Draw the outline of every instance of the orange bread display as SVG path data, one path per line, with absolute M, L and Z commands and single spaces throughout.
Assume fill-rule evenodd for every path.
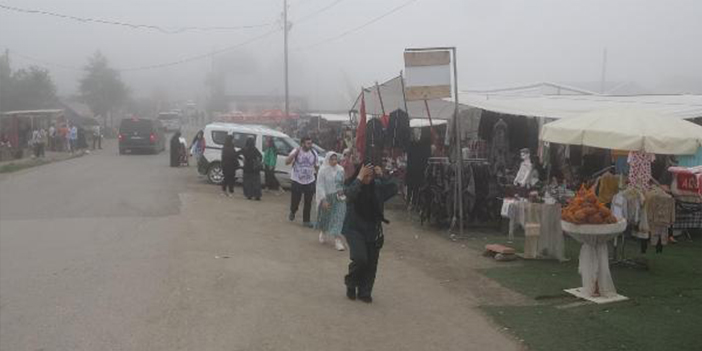
M 588 189 L 583 185 L 574 198 L 570 200 L 568 206 L 562 210 L 562 219 L 573 224 L 610 224 L 617 223 L 617 219 L 613 215 L 611 211 L 602 203 L 598 199 L 593 189 Z

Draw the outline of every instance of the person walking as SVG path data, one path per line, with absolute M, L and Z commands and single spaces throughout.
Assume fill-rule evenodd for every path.
M 39 157 L 45 157 L 45 151 L 49 142 L 48 132 L 43 128 L 39 130 Z
M 253 137 L 249 137 L 246 141 L 245 148 L 241 151 L 244 157 L 243 176 L 243 188 L 245 197 L 250 200 L 255 199 L 256 201 L 260 201 L 262 196 L 261 189 L 261 185 L 262 155 L 255 145 L 255 140 Z
M 72 125 L 69 130 L 68 137 L 69 141 L 68 143 L 70 148 L 70 152 L 73 153 L 75 152 L 78 146 L 77 144 L 78 138 L 78 129 L 76 125 Z
M 380 251 L 384 243 L 382 223 L 389 223 L 384 216 L 384 203 L 398 193 L 398 186 L 395 181 L 384 177 L 381 167 L 369 165 L 360 165 L 354 175 L 346 180 L 344 192 L 346 196 L 347 212 L 342 231 L 347 241 L 350 254 L 350 261 L 348 273 L 345 277 L 345 284 L 347 288 L 347 297 L 352 300 L 358 299 L 367 303 L 372 303 L 372 291 L 375 280 Z
M 170 141 L 170 167 L 179 167 L 181 162 L 180 163 L 180 158 L 182 150 L 182 145 L 180 141 L 181 133 L 177 131 L 173 136 Z
M 291 190 L 291 204 L 289 218 L 290 221 L 294 221 L 300 202 L 304 195 L 303 220 L 303 225 L 310 228 L 314 227 L 311 222 L 311 207 L 313 198 L 315 191 L 315 185 L 318 156 L 312 148 L 312 141 L 310 137 L 303 137 L 301 141 L 302 145 L 291 152 L 286 161 L 286 165 L 292 164 L 292 172 L 291 179 L 292 183 Z
M 56 129 L 54 125 L 52 124 L 49 129 L 48 134 L 48 147 L 50 151 L 56 151 Z
M 221 165 L 224 178 L 222 184 L 223 195 L 231 197 L 234 192 L 234 187 L 236 180 L 236 172 L 240 165 L 239 162 L 240 155 L 235 149 L 232 135 L 227 135 L 222 149 L 221 158 Z
M 40 156 L 40 146 L 41 140 L 40 131 L 36 128 L 32 133 L 32 135 L 30 139 L 30 143 L 33 149 L 33 154 L 34 158 L 39 158 Z
M 279 191 L 280 185 L 275 175 L 276 165 L 277 167 L 277 161 L 278 151 L 272 138 L 268 138 L 266 142 L 266 148 L 264 154 L 263 161 L 265 177 L 265 186 L 268 191 Z
M 100 127 L 101 126 L 97 125 L 92 127 L 92 150 L 96 150 L 96 146 L 98 149 L 102 149 L 101 145 L 101 141 L 102 137 Z
M 320 231 L 319 236 L 319 243 L 325 244 L 325 235 L 334 238 L 335 248 L 339 251 L 344 251 L 345 247 L 341 239 L 341 233 L 346 213 L 346 207 L 344 191 L 344 169 L 338 163 L 338 155 L 333 152 L 329 152 L 326 156 L 324 164 L 320 169 L 317 179 L 316 192 L 316 199 L 318 211 L 318 216 L 317 227 Z

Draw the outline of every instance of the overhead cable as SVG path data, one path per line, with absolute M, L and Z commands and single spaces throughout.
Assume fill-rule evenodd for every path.
M 166 34 L 177 34 L 190 31 L 227 31 L 251 29 L 272 26 L 275 22 L 248 25 L 232 26 L 208 26 L 204 27 L 194 26 L 189 26 L 170 28 L 154 25 L 133 23 L 109 20 L 76 16 L 40 10 L 14 7 L 0 3 L 0 9 L 22 13 L 42 15 L 60 18 L 85 23 L 95 23 L 109 25 L 120 26 L 133 29 L 144 29 L 157 31 Z
M 314 48 L 339 39 L 358 31 L 359 31 L 389 16 L 414 3 L 420 0 L 410 0 L 386 12 L 379 16 L 374 18 L 367 22 L 361 25 L 346 31 L 338 35 L 321 41 L 313 44 L 295 48 L 290 50 L 299 51 Z

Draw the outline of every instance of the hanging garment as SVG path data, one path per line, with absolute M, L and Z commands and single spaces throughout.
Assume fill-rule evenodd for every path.
M 367 122 L 365 136 L 365 149 L 366 153 L 364 159 L 364 163 L 371 163 L 381 165 L 382 163 L 382 155 L 384 147 L 384 129 L 381 121 L 377 117 Z
M 491 143 L 489 160 L 491 165 L 493 174 L 503 173 L 508 167 L 509 142 L 508 135 L 508 128 L 507 123 L 501 119 L 494 125 L 491 137 Z
M 362 90 L 361 99 L 361 103 L 359 115 L 359 120 L 356 132 L 356 148 L 360 160 L 365 160 L 366 144 L 367 117 L 366 113 L 365 94 Z
M 606 174 L 599 178 L 598 189 L 598 200 L 604 204 L 608 204 L 612 202 L 613 196 L 618 192 L 619 184 L 619 177 L 611 174 Z
M 651 243 L 654 244 L 662 243 L 663 245 L 667 244 L 668 230 L 675 221 L 675 202 L 674 198 L 658 188 L 654 189 L 646 193 L 646 200 L 645 207 Z
M 643 191 L 650 189 L 651 169 L 651 164 L 655 159 L 655 155 L 649 153 L 636 151 L 629 154 L 628 161 L 630 167 L 629 176 L 629 182 L 630 186 Z
M 389 121 L 387 125 L 386 136 L 385 138 L 388 143 L 388 147 L 395 148 L 399 148 L 406 151 L 411 138 L 411 131 L 409 117 L 405 111 L 399 109 L 392 112 L 389 117 Z

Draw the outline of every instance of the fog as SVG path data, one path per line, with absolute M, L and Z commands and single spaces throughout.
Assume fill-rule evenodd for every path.
M 608 51 L 607 80 L 614 82 L 635 82 L 651 92 L 702 92 L 702 1 L 695 0 L 419 0 L 378 21 L 335 40 L 313 46 L 359 27 L 408 1 L 401 0 L 289 0 L 290 38 L 290 74 L 291 94 L 308 97 L 312 109 L 347 109 L 359 87 L 397 75 L 403 67 L 402 52 L 407 47 L 438 46 L 457 46 L 460 89 L 490 88 L 543 81 L 562 82 L 598 82 L 601 74 L 603 49 Z M 153 25 L 169 28 L 201 26 L 235 26 L 273 23 L 272 26 L 241 30 L 189 31 L 170 35 L 151 29 L 138 29 L 0 10 L 0 49 L 9 49 L 14 69 L 33 64 L 49 68 L 62 96 L 75 94 L 82 67 L 95 50 L 103 51 L 114 67 L 122 69 L 162 64 L 222 50 L 281 27 L 282 0 L 90 0 L 0 0 L 3 5 L 48 11 L 75 16 Z M 167 67 L 123 72 L 122 76 L 135 97 L 165 94 L 172 99 L 203 100 L 207 92 L 205 80 L 214 67 L 227 67 L 229 84 L 235 91 L 256 94 L 283 94 L 283 33 L 279 32 L 218 55 Z

